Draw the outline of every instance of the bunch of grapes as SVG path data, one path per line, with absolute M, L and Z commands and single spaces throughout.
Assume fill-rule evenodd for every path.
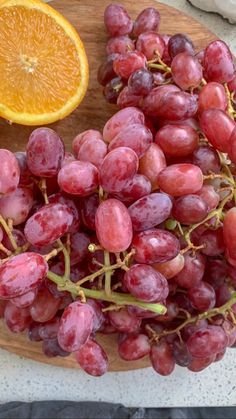
M 44 354 L 50 357 L 74 355 L 81 368 L 89 374 L 100 377 L 108 370 L 109 359 L 97 339 L 96 333 L 114 334 L 120 357 L 129 362 L 148 356 L 155 371 L 163 376 L 171 374 L 176 364 L 196 372 L 223 358 L 226 348 L 236 346 L 236 140 L 235 106 L 236 74 L 229 48 L 221 41 L 214 41 L 205 50 L 195 55 L 192 43 L 186 36 L 178 34 L 170 38 L 157 34 L 160 16 L 154 8 L 145 9 L 133 23 L 121 5 L 112 4 L 105 10 L 105 23 L 112 36 L 108 43 L 109 60 L 99 70 L 109 84 L 105 91 L 119 82 L 123 89 L 117 100 L 122 108 L 106 122 L 102 133 L 92 128 L 79 134 L 73 139 L 72 152 L 65 152 L 64 144 L 56 132 L 48 128 L 38 128 L 31 133 L 25 152 L 14 153 L 0 148 L 0 315 L 13 333 L 27 331 L 30 341 L 41 341 Z

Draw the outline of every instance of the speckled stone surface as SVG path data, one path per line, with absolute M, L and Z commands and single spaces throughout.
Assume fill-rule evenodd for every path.
M 121 403 L 127 406 L 158 407 L 191 406 L 219 406 L 236 405 L 236 349 L 229 349 L 223 361 L 213 364 L 206 370 L 197 374 L 189 372 L 182 368 L 177 368 L 171 376 L 164 378 L 154 373 L 150 368 L 138 371 L 118 373 L 110 373 L 98 379 L 90 377 L 82 372 L 77 370 L 64 369 L 37 363 L 0 350 L 0 402 L 46 400 L 101 401 Z M 219 16 L 214 14 L 208 14 L 196 9 L 184 0 L 165 0 L 164 3 L 180 9 L 186 13 L 191 15 L 202 22 L 220 37 L 230 44 L 232 50 L 236 56 L 236 26 L 230 24 Z

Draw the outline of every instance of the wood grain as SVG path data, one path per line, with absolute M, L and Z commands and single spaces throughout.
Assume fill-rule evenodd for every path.
M 73 138 L 77 133 L 89 128 L 102 129 L 105 122 L 114 112 L 116 108 L 106 103 L 102 94 L 102 89 L 98 84 L 96 78 L 97 69 L 105 54 L 105 46 L 107 38 L 103 23 L 103 10 L 112 0 L 56 0 L 49 3 L 67 18 L 78 30 L 85 45 L 90 65 L 90 80 L 89 89 L 82 105 L 67 118 L 52 125 L 52 128 L 56 129 L 66 143 L 67 149 L 70 149 L 70 145 Z M 144 7 L 154 6 L 158 8 L 162 17 L 160 32 L 171 34 L 182 32 L 188 34 L 193 40 L 198 51 L 217 37 L 197 21 L 175 9 L 152 0 L 135 1 L 131 0 L 123 0 L 122 2 L 134 19 Z M 79 368 L 72 355 L 67 358 L 47 358 L 42 354 L 40 343 L 33 343 L 28 341 L 26 335 L 16 335 L 8 331 L 2 321 L 0 327 L 0 347 L 14 353 L 37 361 L 62 367 Z M 0 126 L 0 147 L 15 151 L 24 149 L 29 135 L 33 128 L 16 125 L 10 125 L 1 119 Z M 115 335 L 107 336 L 100 335 L 99 340 L 109 355 L 110 371 L 121 371 L 138 369 L 147 367 L 149 364 L 147 359 L 133 362 L 122 361 L 118 356 L 116 339 Z

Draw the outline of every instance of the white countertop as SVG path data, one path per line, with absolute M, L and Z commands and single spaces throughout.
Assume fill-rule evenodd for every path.
M 49 366 L 25 359 L 0 350 L 0 402 L 16 401 L 63 400 L 84 401 L 88 400 L 121 403 L 127 406 L 156 407 L 195 406 L 219 406 L 236 405 L 236 349 L 229 349 L 223 361 L 211 365 L 207 370 L 196 374 L 179 367 L 174 372 L 171 376 L 165 378 L 157 375 L 151 368 L 136 371 L 117 373 L 107 373 L 104 377 L 98 378 L 91 377 L 80 371 Z M 208 14 L 194 8 L 184 0 L 162 0 L 166 4 L 180 9 L 198 19 L 229 44 L 236 56 L 236 26 L 230 24 L 219 16 L 214 14 Z

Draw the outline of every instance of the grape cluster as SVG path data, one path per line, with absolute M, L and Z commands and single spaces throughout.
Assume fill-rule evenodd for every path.
M 97 341 L 96 333 L 117 334 L 119 355 L 123 360 L 133 361 L 148 355 L 155 371 L 162 375 L 171 374 L 176 364 L 194 371 L 200 371 L 223 357 L 227 347 L 236 346 L 236 136 L 235 110 L 236 74 L 229 48 L 221 41 L 215 41 L 196 55 L 193 44 L 185 35 L 178 34 L 171 37 L 157 34 L 160 18 L 158 11 L 152 8 L 145 9 L 133 23 L 121 5 L 111 4 L 105 11 L 105 24 L 112 37 L 107 44 L 108 60 L 99 68 L 99 78 L 106 84 L 105 91 L 118 84 L 123 87 L 117 102 L 122 108 L 107 121 L 102 132 L 92 129 L 78 134 L 73 140 L 71 152 L 65 152 L 64 144 L 56 132 L 48 128 L 38 128 L 31 133 L 25 152 L 14 153 L 0 148 L 1 171 L 0 177 L 0 315 L 13 333 L 27 331 L 30 340 L 42 343 L 42 351 L 49 357 L 74 355 L 80 367 L 89 374 L 99 376 L 107 372 L 109 360 L 106 353 Z

